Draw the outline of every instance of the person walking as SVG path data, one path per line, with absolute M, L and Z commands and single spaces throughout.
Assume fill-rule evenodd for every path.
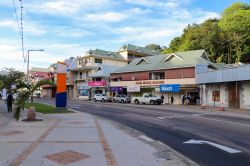
M 175 97 L 171 96 L 170 101 L 171 104 L 173 104 L 174 100 L 174 98 Z
M 200 104 L 200 98 L 198 94 L 196 97 L 196 105 L 199 106 Z
M 164 101 L 164 97 L 162 93 L 161 97 L 162 103 L 162 105 Z
M 7 106 L 8 112 L 12 112 L 12 104 L 14 99 L 13 98 L 12 94 L 10 93 L 9 93 L 6 100 L 7 104 Z
M 184 94 L 182 97 L 182 105 L 186 104 L 185 103 L 186 98 Z

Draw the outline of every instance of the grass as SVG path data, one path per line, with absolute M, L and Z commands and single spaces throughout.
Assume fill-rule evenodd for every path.
M 44 114 L 48 114 L 61 113 L 73 113 L 72 111 L 66 110 L 59 110 L 61 111 L 56 110 L 56 107 L 49 105 L 41 103 L 36 103 L 36 102 L 32 104 L 31 103 L 27 103 L 25 104 L 25 108 L 29 109 L 27 108 L 31 107 L 35 107 L 35 109 L 36 111 Z

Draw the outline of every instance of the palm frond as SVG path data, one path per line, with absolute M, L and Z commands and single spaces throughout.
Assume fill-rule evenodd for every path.
M 34 92 L 35 91 L 40 87 L 44 85 L 55 85 L 54 82 L 53 82 L 50 80 L 45 79 L 40 81 L 39 81 L 35 84 L 32 85 L 31 92 Z

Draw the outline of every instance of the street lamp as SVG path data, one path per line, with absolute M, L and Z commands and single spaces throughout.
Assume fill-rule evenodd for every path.
M 28 50 L 27 59 L 27 82 L 29 82 L 29 52 L 34 51 L 45 51 L 42 49 L 33 50 L 35 49 L 31 50 Z

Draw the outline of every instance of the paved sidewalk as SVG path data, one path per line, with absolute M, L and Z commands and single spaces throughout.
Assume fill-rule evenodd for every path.
M 196 164 L 168 147 L 145 136 L 140 133 L 133 130 L 109 121 L 84 113 L 76 112 L 77 113 L 60 114 L 46 115 L 38 114 L 38 118 L 44 119 L 46 121 L 32 122 L 28 122 L 11 120 L 6 124 L 2 124 L 0 128 L 0 165 L 3 166 L 55 166 L 64 165 L 77 166 L 81 165 L 88 166 L 147 166 L 170 165 L 178 166 L 191 165 L 196 165 Z M 0 112 L 0 118 L 3 118 L 4 113 Z
M 5 124 L 9 123 L 12 119 L 12 113 L 9 113 L 7 110 L 7 106 L 4 101 L 0 100 L 0 127 Z

